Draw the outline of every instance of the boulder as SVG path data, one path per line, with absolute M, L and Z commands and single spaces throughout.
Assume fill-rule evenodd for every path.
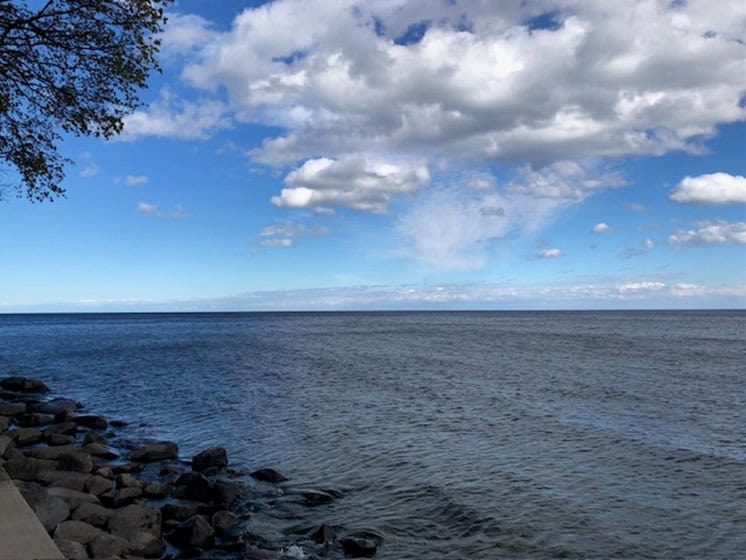
M 181 523 L 165 536 L 169 541 L 176 546 L 183 548 L 206 547 L 213 541 L 214 533 L 213 529 L 204 517 L 200 515 L 195 515 Z
M 77 431 L 77 425 L 73 422 L 62 422 L 51 425 L 46 427 L 43 432 L 44 437 L 47 438 L 54 434 L 61 434 L 70 435 L 74 436 Z
M 58 487 L 49 487 L 47 491 L 49 495 L 62 499 L 64 501 L 73 509 L 84 503 L 100 504 L 99 498 L 90 494 L 69 489 L 70 488 Z
M 68 446 L 46 447 L 38 447 L 27 450 L 25 454 L 30 457 L 37 459 L 56 460 L 61 456 L 67 454 L 74 453 L 78 450 L 72 445 Z
M 161 508 L 162 518 L 164 520 L 171 520 L 184 521 L 198 514 L 201 508 L 206 506 L 193 502 L 180 502 L 178 503 L 170 503 L 166 504 Z
M 106 535 L 105 532 L 85 522 L 71 520 L 60 523 L 54 531 L 54 537 L 60 539 L 71 540 L 82 544 L 87 545 L 100 535 Z
M 346 536 L 339 541 L 346 555 L 352 557 L 370 557 L 376 554 L 378 544 L 375 540 L 354 536 Z
M 6 461 L 3 466 L 9 477 L 13 479 L 28 481 L 33 481 L 37 479 L 40 472 L 54 470 L 57 464 L 53 461 L 39 460 L 31 458 L 19 458 L 15 457 Z
M 105 466 L 100 466 L 96 468 L 94 472 L 98 475 L 109 479 L 113 479 L 115 475 L 113 469 L 107 465 L 103 465 Z
M 119 465 L 113 468 L 114 474 L 128 473 L 139 472 L 144 469 L 144 464 L 136 462 L 131 462 L 125 464 Z
M 93 463 L 90 455 L 82 452 L 72 452 L 70 453 L 64 453 L 57 458 L 57 468 L 61 470 L 85 473 L 90 473 L 93 467 Z
M 8 416 L 12 417 L 21 415 L 26 412 L 26 405 L 22 403 L 15 403 L 4 401 L 0 401 L 0 415 L 4 416 Z
M 98 496 L 113 489 L 113 484 L 112 480 L 102 476 L 96 475 L 89 477 L 85 485 L 85 491 L 94 495 Z
M 210 501 L 220 507 L 228 507 L 239 497 L 245 492 L 245 488 L 239 483 L 222 480 L 217 480 L 212 486 L 210 490 Z
M 46 484 L 51 487 L 57 487 L 66 488 L 80 492 L 84 491 L 87 482 L 90 477 L 86 474 L 82 473 L 63 471 L 44 471 L 39 473 L 37 480 Z
M 130 474 L 126 473 L 116 475 L 115 482 L 117 488 L 135 488 L 144 489 L 146 483 Z
M 32 509 L 46 530 L 51 533 L 58 524 L 66 520 L 70 515 L 70 508 L 67 503 L 58 497 L 50 496 L 44 488 L 34 483 L 23 483 L 18 485 L 18 489 Z
M 121 508 L 130 504 L 143 496 L 143 491 L 138 488 L 125 488 L 118 490 L 112 490 L 102 493 L 99 497 L 102 503 L 108 507 L 117 508 Z
M 144 530 L 156 533 L 160 533 L 162 516 L 159 510 L 133 504 L 114 511 L 110 517 L 108 526 L 111 533 L 117 535 L 122 535 L 128 530 Z
M 73 414 L 78 408 L 76 402 L 69 399 L 61 398 L 56 398 L 49 401 L 41 403 L 31 408 L 36 412 L 44 413 L 64 418 Z
M 143 488 L 144 494 L 147 498 L 156 499 L 162 499 L 167 497 L 171 492 L 173 488 L 170 484 L 149 483 Z
M 185 498 L 198 501 L 207 502 L 211 500 L 211 485 L 208 479 L 199 473 L 189 472 L 181 475 L 176 481 L 177 486 Z
M 97 504 L 89 503 L 82 503 L 74 511 L 72 515 L 72 519 L 82 521 L 99 528 L 104 529 L 107 527 L 110 518 L 114 511 Z
M 5 389 L 3 390 L 23 393 L 30 393 L 49 392 L 49 388 L 39 379 L 16 376 L 14 377 L 8 377 L 0 380 L 0 388 Z
M 46 438 L 48 445 L 53 446 L 69 446 L 75 442 L 74 436 L 57 433 L 52 433 Z
M 5 434 L 14 440 L 18 446 L 24 446 L 36 444 L 42 441 L 42 432 L 36 428 L 30 427 L 20 428 L 10 430 Z
M 90 541 L 89 548 L 94 558 L 117 558 L 122 556 L 128 552 L 131 548 L 126 539 L 102 532 Z
M 72 421 L 79 426 L 87 427 L 87 428 L 99 430 L 105 430 L 108 426 L 108 422 L 104 417 L 96 415 L 80 415 L 72 418 Z
M 134 451 L 131 456 L 131 460 L 137 462 L 152 462 L 164 460 L 175 459 L 178 457 L 178 446 L 172 442 L 158 442 L 140 448 Z
M 100 443 L 90 443 L 83 446 L 82 451 L 96 457 L 109 460 L 118 458 L 119 454 L 112 449 L 105 445 Z
M 213 468 L 225 468 L 228 464 L 227 453 L 225 449 L 221 447 L 215 447 L 203 451 L 194 456 L 192 460 L 192 469 L 196 471 L 204 471 Z
M 288 481 L 289 479 L 279 472 L 273 469 L 269 468 L 262 468 L 250 473 L 250 476 L 258 480 L 271 483 L 278 483 Z
M 239 518 L 233 513 L 229 511 L 223 510 L 214 513 L 211 520 L 211 524 L 217 535 L 224 535 L 236 527 L 237 527 L 240 522 Z
M 29 427 L 33 427 L 44 426 L 52 424 L 55 422 L 55 416 L 42 413 L 27 413 L 19 415 L 16 420 L 20 426 Z
M 10 420 L 6 417 L 4 416 L 0 416 L 0 432 L 4 432 L 5 431 L 9 428 L 10 424 Z
M 85 546 L 81 543 L 70 540 L 58 538 L 54 538 L 54 542 L 55 544 L 66 560 L 88 560 L 89 558 Z
M 160 535 L 150 531 L 139 529 L 129 529 L 122 533 L 120 538 L 124 539 L 128 544 L 128 551 L 133 554 L 147 558 L 160 558 L 165 550 L 164 544 Z
M 5 435 L 0 435 L 0 459 L 4 456 L 7 450 L 13 446 L 13 440 L 9 437 Z

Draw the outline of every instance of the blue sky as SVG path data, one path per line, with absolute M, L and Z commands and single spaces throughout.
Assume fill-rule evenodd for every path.
M 0 248 L 0 312 L 47 311 L 495 308 L 654 308 L 745 307 L 746 295 L 746 4 L 737 0 L 673 2 L 539 1 L 520 3 L 319 0 L 312 11 L 300 0 L 254 3 L 181 1 L 172 6 L 162 54 L 163 71 L 143 94 L 143 107 L 127 119 L 123 137 L 111 142 L 67 137 L 59 149 L 77 163 L 67 169 L 67 198 L 36 205 L 7 193 L 0 205 L 0 226 L 7 242 Z

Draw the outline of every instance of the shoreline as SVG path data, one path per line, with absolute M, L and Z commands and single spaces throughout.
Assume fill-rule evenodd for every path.
M 277 548 L 252 531 L 250 515 L 245 513 L 259 502 L 271 502 L 266 496 L 281 495 L 288 478 L 274 469 L 263 467 L 248 473 L 230 467 L 225 447 L 210 447 L 187 459 L 179 456 L 178 443 L 165 441 L 133 442 L 127 439 L 127 422 L 108 419 L 85 410 L 82 404 L 72 399 L 52 395 L 42 380 L 23 377 L 0 378 L 0 471 L 5 471 L 64 557 L 75 560 L 94 558 L 126 559 L 155 558 L 174 560 L 183 558 L 268 560 L 346 557 L 372 557 L 383 540 L 376 534 L 340 533 L 340 529 L 321 523 L 300 535 L 297 544 Z M 0 557 L 5 558 L 1 544 Z

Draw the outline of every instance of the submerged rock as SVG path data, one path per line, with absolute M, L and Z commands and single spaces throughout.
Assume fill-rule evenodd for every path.
M 271 483 L 278 483 L 288 481 L 289 479 L 279 472 L 271 468 L 262 468 L 250 473 L 250 476 L 258 480 Z

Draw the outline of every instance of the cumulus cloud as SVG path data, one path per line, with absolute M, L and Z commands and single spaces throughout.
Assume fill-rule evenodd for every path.
M 125 184 L 128 186 L 134 186 L 141 185 L 146 183 L 150 180 L 147 176 L 141 175 L 135 176 L 131 175 L 127 175 L 125 178 Z
M 592 229 L 593 233 L 600 234 L 605 234 L 613 232 L 614 228 L 603 222 L 601 222 L 594 225 Z
M 227 107 L 223 102 L 216 100 L 187 101 L 179 98 L 166 89 L 161 92 L 160 97 L 144 110 L 138 110 L 124 118 L 124 126 L 121 139 L 126 140 L 132 140 L 145 136 L 151 136 L 194 140 L 206 138 L 218 130 L 231 127 L 231 118 Z
M 167 59 L 186 54 L 207 44 L 216 37 L 216 33 L 212 28 L 212 24 L 207 20 L 195 14 L 168 13 L 168 20 L 161 38 L 161 56 Z
M 718 173 L 700 175 L 695 177 L 687 176 L 678 184 L 670 194 L 669 198 L 675 202 L 686 203 L 715 204 L 740 203 L 746 203 L 746 177 L 737 175 L 731 175 L 727 173 L 718 172 Z
M 713 244 L 746 244 L 746 222 L 729 222 L 722 220 L 717 221 L 706 221 L 695 224 L 697 229 L 678 229 L 668 237 L 668 243 L 672 245 L 681 246 L 685 246 Z
M 308 160 L 303 165 L 289 173 L 285 180 L 287 188 L 283 188 L 279 196 L 272 197 L 272 203 L 277 206 L 294 208 L 340 206 L 377 213 L 385 213 L 390 199 L 394 196 L 412 195 L 428 182 L 430 177 L 428 169 L 425 165 L 412 163 L 398 163 L 372 160 L 361 155 L 340 160 L 321 158 Z
M 136 206 L 136 211 L 141 215 L 154 217 L 174 219 L 180 219 L 190 217 L 184 210 L 181 204 L 176 204 L 173 210 L 163 211 L 159 205 L 145 202 L 138 202 Z

